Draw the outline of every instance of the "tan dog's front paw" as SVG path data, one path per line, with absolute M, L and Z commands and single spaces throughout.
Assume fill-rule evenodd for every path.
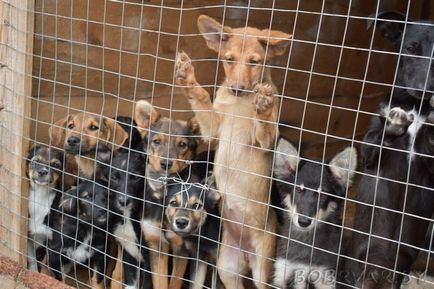
M 191 60 L 189 56 L 184 52 L 180 52 L 177 57 L 176 59 L 175 68 L 176 68 L 175 73 L 175 78 L 177 83 L 181 85 L 193 85 L 195 81 L 194 68 L 191 63 Z
M 261 84 L 257 84 L 253 90 L 255 95 L 254 100 L 258 114 L 269 115 L 270 115 L 273 110 L 274 104 L 274 89 L 272 85 L 265 83 Z

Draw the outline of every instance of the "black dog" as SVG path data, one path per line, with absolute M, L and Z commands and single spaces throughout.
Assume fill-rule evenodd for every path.
M 112 197 L 107 187 L 107 185 L 89 181 L 83 181 L 78 187 L 68 190 L 62 200 L 58 210 L 53 215 L 54 220 L 52 227 L 53 233 L 53 237 L 48 243 L 48 264 L 53 273 L 58 280 L 62 280 L 62 272 L 67 273 L 73 264 L 81 264 L 92 270 L 92 288 L 104 288 L 104 275 L 111 276 L 111 272 L 106 272 L 106 265 L 112 263 L 112 258 L 107 256 L 107 252 L 111 252 L 110 244 L 113 243 L 108 239 L 110 226 L 109 219 L 109 202 Z
M 204 179 L 199 183 L 200 179 L 188 174 L 188 180 L 184 183 L 173 183 L 167 185 L 166 205 L 165 212 L 168 232 L 166 234 L 168 240 L 172 239 L 174 233 L 182 239 L 176 246 L 172 245 L 173 252 L 175 256 L 192 257 L 198 260 L 191 272 L 193 276 L 189 276 L 192 281 L 190 288 L 203 288 L 205 283 L 208 265 L 214 265 L 213 275 L 213 282 L 217 280 L 216 272 L 217 250 L 220 238 L 220 222 L 218 206 L 220 195 L 216 190 L 214 178 L 211 175 L 208 180 Z M 180 268 L 175 277 L 182 278 L 185 272 L 186 267 Z M 186 258 L 184 258 L 183 266 L 187 265 Z M 217 288 L 214 284 L 211 288 Z
M 397 70 L 396 86 L 389 97 L 380 105 L 379 116 L 373 118 L 364 139 L 365 144 L 362 149 L 362 155 L 364 162 L 364 175 L 360 183 L 356 199 L 362 203 L 357 203 L 352 241 L 351 257 L 360 261 L 347 260 L 346 267 L 347 283 L 365 288 L 399 288 L 404 273 L 408 273 L 423 243 L 429 222 L 422 218 L 431 218 L 434 211 L 434 192 L 429 188 L 434 188 L 434 161 L 432 157 L 434 153 L 433 116 L 433 107 L 432 92 L 434 88 L 434 66 L 432 62 L 434 37 L 433 23 L 421 22 L 405 24 L 394 20 L 405 21 L 405 16 L 395 12 L 385 12 L 378 15 L 376 26 L 385 38 L 402 47 Z
M 46 254 L 46 250 L 45 246 L 47 241 L 52 238 L 52 232 L 50 225 L 54 221 L 50 216 L 52 206 L 58 204 L 61 194 L 61 179 L 63 166 L 64 156 L 63 152 L 57 149 L 47 147 L 38 145 L 30 149 L 27 159 L 27 172 L 29 180 L 29 198 L 28 202 L 29 208 L 28 252 L 28 268 L 36 271 L 40 269 L 40 263 Z
M 144 284 L 148 287 L 143 288 L 152 288 L 152 283 L 150 280 L 149 254 L 146 242 L 142 237 L 140 221 L 143 214 L 145 190 L 145 175 L 146 162 L 143 154 L 125 150 L 117 153 L 112 157 L 111 167 L 108 166 L 104 168 L 104 174 L 109 180 L 109 186 L 114 195 L 111 218 L 112 222 L 112 233 L 122 248 L 123 255 L 122 255 L 124 278 L 124 283 L 127 288 L 141 288 L 139 284 Z M 140 273 L 138 269 L 143 269 L 148 276 L 143 278 L 143 282 L 139 280 Z
M 355 149 L 349 147 L 336 154 L 328 164 L 323 164 L 319 161 L 305 160 L 299 160 L 297 149 L 288 141 L 281 138 L 278 144 L 275 160 L 274 173 L 276 179 L 276 187 L 281 197 L 284 214 L 284 220 L 279 231 L 280 236 L 277 241 L 277 252 L 273 282 L 278 288 L 335 288 L 337 257 L 341 236 L 341 201 L 352 182 L 357 164 L 357 153 Z

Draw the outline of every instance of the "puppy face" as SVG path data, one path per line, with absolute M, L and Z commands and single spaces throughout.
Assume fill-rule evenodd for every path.
M 422 97 L 425 90 L 429 91 L 431 95 L 434 89 L 434 64 L 432 60 L 433 56 L 434 32 L 434 28 L 431 23 L 419 23 L 405 24 L 388 20 L 393 20 L 406 21 L 406 16 L 397 12 L 381 12 L 378 16 L 379 19 L 376 24 L 383 37 L 394 43 L 401 48 L 401 54 L 399 61 L 397 75 L 397 84 L 404 87 L 409 94 L 417 98 Z M 408 21 L 413 22 L 409 19 Z
M 168 185 L 167 192 L 165 214 L 172 231 L 181 236 L 186 236 L 198 233 L 201 227 L 205 222 L 207 218 L 207 213 L 214 209 L 217 206 L 220 196 L 214 188 L 205 189 L 201 186 L 198 186 L 193 183 L 185 185 L 176 183 Z
M 338 154 L 327 164 L 322 165 L 321 162 L 317 162 L 309 160 L 298 161 L 298 153 L 294 146 L 284 139 L 280 139 L 276 154 L 275 169 L 276 185 L 283 201 L 283 207 L 296 228 L 303 230 L 309 230 L 313 229 L 315 225 L 320 227 L 321 221 L 325 221 L 339 208 L 339 199 L 334 196 L 345 197 L 346 188 L 352 184 L 351 183 L 357 163 L 357 155 L 355 149 L 351 148 L 347 148 Z
M 108 219 L 109 211 L 108 209 L 109 207 L 110 196 L 109 191 L 106 187 L 100 184 L 92 182 L 85 182 L 77 188 L 77 194 L 79 199 L 78 206 L 78 212 L 79 218 L 88 222 L 99 226 L 106 225 Z
M 51 149 L 47 147 L 40 146 L 36 146 L 30 150 L 28 157 L 27 166 L 27 170 L 30 181 L 36 184 L 41 185 L 47 185 L 53 187 L 57 186 L 58 182 L 59 182 L 63 167 L 63 153 L 60 151 L 55 149 Z
M 173 121 L 167 118 L 161 118 L 152 128 L 148 138 L 148 169 L 160 175 L 173 175 L 187 167 L 187 161 L 193 159 L 196 153 L 197 143 L 190 128 L 188 127 L 186 122 L 178 121 Z
M 223 26 L 218 22 L 212 18 L 202 14 L 198 19 L 198 28 L 207 42 L 209 48 L 219 53 L 223 61 L 223 65 L 227 84 L 234 94 L 241 96 L 250 93 L 256 84 L 262 81 L 264 65 L 269 59 L 283 54 L 289 44 L 290 35 L 280 31 L 270 30 L 266 29 L 262 30 L 250 27 L 236 28 L 232 28 L 228 26 Z
M 128 135 L 119 124 L 117 124 L 115 120 L 99 116 L 99 115 L 88 113 L 80 113 L 78 114 L 74 114 L 59 120 L 50 128 L 49 132 L 51 140 L 54 145 L 62 145 L 67 152 L 75 155 L 79 154 L 84 155 L 88 155 L 96 150 L 98 144 L 111 148 L 122 145 L 127 140 Z
M 197 123 L 193 118 L 187 122 L 161 117 L 158 111 L 154 109 L 150 103 L 143 100 L 136 102 L 135 113 L 135 120 L 139 128 L 140 133 L 145 140 L 144 148 L 148 156 L 147 173 L 153 177 L 166 176 L 175 174 L 184 169 L 187 165 L 187 161 L 193 159 L 196 153 L 197 147 L 197 137 L 195 136 L 199 131 Z
M 119 208 L 123 209 L 136 199 L 142 199 L 144 194 L 144 184 L 145 166 L 146 168 L 145 160 L 142 154 L 133 152 L 121 152 L 114 155 L 112 160 L 111 167 L 104 167 L 104 174 L 109 181 L 109 186 L 115 195 L 114 198 L 115 205 Z

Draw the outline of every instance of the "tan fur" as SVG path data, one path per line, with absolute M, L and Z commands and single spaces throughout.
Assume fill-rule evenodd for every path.
M 279 31 L 261 30 L 250 27 L 240 28 L 222 27 L 220 23 L 205 15 L 201 15 L 198 20 L 198 27 L 207 42 L 209 48 L 219 53 L 222 60 L 225 73 L 225 80 L 217 91 L 213 104 L 209 95 L 196 80 L 193 67 L 189 58 L 185 53 L 178 56 L 176 77 L 179 84 L 183 85 L 200 126 L 203 138 L 208 141 L 217 138 L 219 142 L 215 160 L 214 173 L 218 189 L 223 193 L 222 216 L 229 221 L 223 223 L 222 243 L 218 260 L 219 275 L 226 288 L 245 288 L 239 279 L 239 274 L 244 274 L 251 270 L 256 285 L 260 288 L 267 288 L 266 284 L 271 274 L 272 265 L 270 259 L 274 258 L 275 245 L 276 215 L 268 207 L 272 155 L 268 150 L 272 149 L 277 135 L 277 116 L 279 101 L 274 95 L 277 90 L 271 79 L 270 69 L 264 66 L 268 59 L 283 54 L 288 43 L 289 35 Z M 241 248 L 244 253 L 230 247 Z M 271 37 L 266 49 L 267 37 Z M 234 93 L 233 88 L 239 90 Z M 247 226 L 236 224 L 243 223 Z
M 56 146 L 63 146 L 67 153 L 71 154 L 67 149 L 67 141 L 69 137 L 75 136 L 80 139 L 82 150 L 90 152 L 86 156 L 74 154 L 76 163 L 82 176 L 90 178 L 95 174 L 95 155 L 93 151 L 97 144 L 98 143 L 104 144 L 110 149 L 114 150 L 119 148 L 126 140 L 128 138 L 128 134 L 124 130 L 115 120 L 98 115 L 89 113 L 80 113 L 76 114 L 72 114 L 57 121 L 49 128 L 49 134 L 52 144 Z M 71 162 L 69 166 L 73 166 Z M 98 129 L 91 129 L 95 127 Z

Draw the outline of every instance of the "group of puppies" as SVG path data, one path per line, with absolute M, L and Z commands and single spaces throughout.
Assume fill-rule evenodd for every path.
M 185 52 L 177 55 L 175 78 L 187 97 L 195 116 L 187 122 L 165 118 L 147 101 L 136 102 L 134 120 L 123 117 L 112 119 L 88 113 L 72 114 L 54 123 L 50 129 L 51 147 L 35 146 L 27 158 L 30 184 L 29 211 L 29 266 L 36 270 L 46 251 L 48 266 L 59 280 L 76 263 L 85 264 L 92 269 L 92 288 L 103 288 L 106 276 L 111 276 L 110 266 L 114 243 L 121 248 L 124 288 L 179 288 L 188 283 L 191 288 L 202 288 L 206 283 L 213 288 L 244 288 L 252 285 L 242 277 L 251 274 L 251 280 L 257 288 L 269 288 L 270 283 L 279 288 L 333 288 L 347 285 L 368 288 L 399 288 L 403 274 L 388 275 L 383 272 L 409 272 L 428 231 L 429 219 L 434 212 L 433 188 L 434 110 L 434 100 L 424 92 L 434 88 L 433 73 L 427 56 L 415 61 L 413 55 L 432 56 L 426 49 L 434 41 L 434 29 L 423 24 L 424 33 L 420 32 L 420 25 L 399 23 L 403 16 L 394 12 L 380 13 L 376 26 L 386 38 L 401 44 L 407 56 L 400 56 L 397 86 L 390 98 L 381 103 L 379 116 L 373 118 L 362 148 L 363 172 L 357 195 L 354 231 L 347 245 L 342 232 L 342 204 L 353 181 L 358 163 L 357 151 L 353 146 L 342 149 L 327 163 L 302 157 L 298 148 L 285 138 L 278 138 L 278 111 L 280 104 L 267 62 L 271 59 L 283 55 L 289 45 L 291 35 L 279 31 L 249 27 L 232 28 L 204 15 L 198 17 L 198 28 L 210 49 L 217 52 L 223 64 L 226 80 L 218 87 L 214 100 L 197 81 L 191 60 Z M 216 148 L 197 155 L 199 138 Z M 208 277 L 208 264 L 217 269 Z

